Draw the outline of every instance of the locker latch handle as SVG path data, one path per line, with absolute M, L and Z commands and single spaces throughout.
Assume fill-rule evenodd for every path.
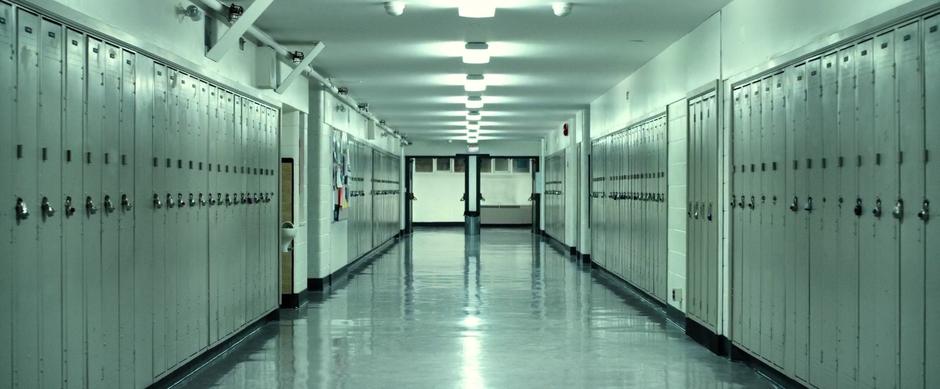
M 739 200 L 738 205 L 738 207 L 743 209 L 745 206 L 745 197 L 746 196 L 742 195 Z
M 245 194 L 243 192 L 241 195 L 241 204 L 243 204 L 247 203 L 247 198 Z
M 709 222 L 713 221 L 713 205 L 710 203 L 709 203 L 707 211 L 707 219 Z
M 750 197 L 750 203 L 749 201 L 748 207 L 753 210 L 754 208 L 755 210 L 755 197 L 753 196 Z
M 133 209 L 133 205 L 130 201 L 128 196 L 126 194 L 122 194 L 122 198 L 121 202 L 122 206 L 125 211 L 129 211 Z
M 98 208 L 95 205 L 92 198 L 89 196 L 87 197 L 86 198 L 86 204 L 85 206 L 88 213 L 92 215 L 96 214 L 98 212 Z
M 795 195 L 789 207 L 789 209 L 793 212 L 798 212 L 799 210 L 799 203 L 797 195 L 796 197 Z
M 859 217 L 863 214 L 863 205 L 862 199 L 859 198 L 856 200 L 856 204 L 854 208 L 854 214 Z
M 209 206 L 212 206 L 216 204 L 216 201 L 210 192 L 207 197 L 208 197 L 208 202 Z
M 731 198 L 730 207 L 733 208 L 731 209 L 736 208 L 737 198 L 737 196 L 736 195 L 732 195 L 732 200 Z
M 231 205 L 231 198 L 229 194 L 226 194 L 225 197 L 225 204 L 228 205 L 226 206 Z
M 115 208 L 113 204 L 109 195 L 106 195 L 104 198 L 103 205 L 106 212 L 106 213 L 110 213 L 114 212 Z
M 41 201 L 41 210 L 44 216 L 46 217 L 50 217 L 54 216 L 55 212 L 55 210 L 51 205 L 47 197 L 43 197 Z
M 177 204 L 179 208 L 181 208 L 185 207 L 186 203 L 183 198 L 183 195 L 180 193 L 178 193 L 177 198 Z
M 198 201 L 200 206 L 206 206 L 207 204 L 203 194 L 201 193 L 199 193 L 198 197 Z
M 153 197 L 153 205 L 155 209 L 161 209 L 163 205 L 160 199 L 158 194 L 154 194 Z
M 693 218 L 697 220 L 700 216 L 700 212 L 699 207 L 700 209 L 700 203 L 694 203 L 693 208 L 694 209 L 693 214 Z
M 189 193 L 188 200 L 188 205 L 191 207 L 195 207 L 196 203 L 194 196 L 192 193 Z
M 918 214 L 918 218 L 925 222 L 929 221 L 929 201 L 925 200 L 922 205 L 922 209 Z
M 26 220 L 29 216 L 29 210 L 27 205 L 22 198 L 18 198 L 16 202 L 15 208 L 16 220 Z
M 71 196 L 67 196 L 64 205 L 67 217 L 71 217 L 76 211 L 72 204 L 72 200 Z
M 808 212 L 812 212 L 814 208 L 813 203 L 813 199 L 812 197 L 808 197 L 807 200 L 807 204 L 804 209 L 804 210 Z
M 172 195 L 168 193 L 166 196 L 167 209 L 168 208 L 174 208 L 176 205 L 172 198 Z
M 902 219 L 904 210 L 904 205 L 903 200 L 899 199 L 896 204 L 893 210 L 893 217 L 899 220 Z

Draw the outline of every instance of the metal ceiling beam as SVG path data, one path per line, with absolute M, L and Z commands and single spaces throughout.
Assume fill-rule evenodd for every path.
M 321 53 L 325 46 L 322 42 L 319 42 L 311 48 L 305 55 L 302 61 L 294 67 L 284 80 L 280 82 L 278 86 L 275 90 L 276 93 L 283 94 L 298 77 L 302 75 L 303 71 L 308 68 L 314 58 Z
M 261 15 L 273 2 L 273 0 L 256 0 L 247 7 L 244 12 L 230 27 L 207 52 L 206 57 L 216 62 L 220 61 L 225 55 L 230 50 L 238 43 L 239 38 L 241 38 Z

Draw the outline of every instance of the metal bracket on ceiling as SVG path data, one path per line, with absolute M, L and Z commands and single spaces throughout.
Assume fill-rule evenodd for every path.
M 234 18 L 229 28 L 207 52 L 206 57 L 217 62 L 221 60 L 229 50 L 230 50 L 237 44 L 239 40 L 261 15 L 275 0 L 255 0 L 236 18 Z
M 320 54 L 325 47 L 325 45 L 321 42 L 319 42 L 311 48 L 308 52 L 304 54 L 303 59 L 295 65 L 291 71 L 284 80 L 280 81 L 279 85 L 275 90 L 276 93 L 283 94 L 290 86 L 302 73 L 310 64 L 316 56 Z

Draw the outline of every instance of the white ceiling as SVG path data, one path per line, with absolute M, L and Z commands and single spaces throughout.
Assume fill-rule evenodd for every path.
M 381 0 L 276 0 L 256 24 L 283 44 L 295 44 L 322 41 L 326 46 L 313 65 L 340 86 L 349 86 L 350 94 L 359 101 L 369 103 L 372 112 L 411 139 L 462 139 L 466 130 L 463 81 L 467 73 L 486 73 L 489 88 L 485 91 L 481 139 L 537 139 L 558 126 L 726 4 L 729 0 L 585 0 L 576 2 L 570 16 L 555 17 L 547 0 L 500 0 L 495 19 L 460 19 L 455 6 L 462 0 L 406 0 L 405 14 L 397 17 L 386 14 Z M 465 41 L 486 41 L 494 57 L 487 65 L 465 65 L 460 58 Z

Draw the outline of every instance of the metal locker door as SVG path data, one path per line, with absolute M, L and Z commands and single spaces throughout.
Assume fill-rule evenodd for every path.
M 180 241 L 181 211 L 177 195 L 183 184 L 180 173 L 181 157 L 180 140 L 182 121 L 180 117 L 183 74 L 174 69 L 167 68 L 168 77 L 167 86 L 167 121 L 163 136 L 165 159 L 163 166 L 166 173 L 164 177 L 166 221 L 163 238 L 164 245 L 165 281 L 164 285 L 165 297 L 165 355 L 166 361 L 165 370 L 169 370 L 179 362 L 178 334 L 182 332 L 182 323 L 179 319 L 182 311 L 179 295 L 183 292 L 178 287 L 180 269 L 183 263 L 180 257 Z
M 925 279 L 925 366 L 940 366 L 940 292 L 940 260 L 940 239 L 925 239 L 926 252 Z M 935 16 L 924 21 L 925 41 L 925 80 L 930 80 L 925 84 L 926 128 L 936 129 L 940 118 L 940 88 L 936 80 L 940 79 L 940 17 Z M 925 176 L 926 180 L 925 199 L 918 212 L 918 216 L 925 225 L 925 237 L 940 237 L 940 229 L 936 221 L 931 221 L 930 203 L 932 200 L 934 208 L 940 196 L 940 173 L 937 156 L 940 151 L 940 132 L 934 130 L 925 132 Z M 940 371 L 928 368 L 925 372 L 925 388 L 940 387 Z
M 899 141 L 898 162 L 900 166 L 899 197 L 894 208 L 894 217 L 900 225 L 900 326 L 900 387 L 909 388 L 923 387 L 925 370 L 924 362 L 925 310 L 925 248 L 924 223 L 916 217 L 922 206 L 925 193 L 924 159 L 925 141 L 924 82 L 922 70 L 921 36 L 920 23 L 915 22 L 899 28 L 896 33 L 898 39 L 895 60 L 898 97 Z
M 806 200 L 806 190 L 805 145 L 808 138 L 806 131 L 806 80 L 805 65 L 801 63 L 787 70 L 787 104 L 786 163 L 786 189 L 787 195 L 783 198 L 790 203 L 783 222 L 786 226 L 785 245 L 790 248 L 784 272 L 786 276 L 786 329 L 785 333 L 787 362 L 784 363 L 785 368 L 801 379 L 808 380 L 808 335 L 809 317 L 808 310 L 809 252 L 808 215 L 802 208 Z
M 767 202 L 767 195 L 770 189 L 771 181 L 766 169 L 767 161 L 767 155 L 771 150 L 770 140 L 772 136 L 772 115 L 773 111 L 772 88 L 772 79 L 768 77 L 761 80 L 760 87 L 761 110 L 759 131 L 756 145 L 759 155 L 754 159 L 755 167 L 755 176 L 758 181 L 755 192 L 755 216 L 758 221 L 757 244 L 759 251 L 757 258 L 759 260 L 760 284 L 759 290 L 760 296 L 760 354 L 766 358 L 770 359 L 771 355 L 772 334 L 771 329 L 773 305 L 772 292 L 772 282 L 773 274 L 771 254 L 763 248 L 775 239 L 771 234 L 770 207 Z
M 220 339 L 220 289 L 219 280 L 221 255 L 219 255 L 220 241 L 216 226 L 220 225 L 219 214 L 219 208 L 215 207 L 213 202 L 214 192 L 218 187 L 218 177 L 212 166 L 217 162 L 219 150 L 222 144 L 219 114 L 219 100 L 222 92 L 213 85 L 209 85 L 209 96 L 207 102 L 207 130 L 206 179 L 207 185 L 205 191 L 200 193 L 200 201 L 205 201 L 207 217 L 208 289 L 208 340 L 210 344 Z
M 209 237 L 208 233 L 209 223 L 208 203 L 205 196 L 208 190 L 208 178 L 206 167 L 210 141 L 209 136 L 210 105 L 214 100 L 215 96 L 210 94 L 210 85 L 206 82 L 200 80 L 196 87 L 198 97 L 195 111 L 197 124 L 194 142 L 194 169 L 190 170 L 194 177 L 192 190 L 194 201 L 194 206 L 191 210 L 195 215 L 194 245 L 196 249 L 195 258 L 197 265 L 196 279 L 194 283 L 196 287 L 197 305 L 194 313 L 197 319 L 197 343 L 200 350 L 205 349 L 210 344 L 209 297 Z
M 835 280 L 837 305 L 836 323 L 837 331 L 837 386 L 842 387 L 857 387 L 858 347 L 858 249 L 859 245 L 858 228 L 858 216 L 855 215 L 854 208 L 859 197 L 858 188 L 858 166 L 852 157 L 858 155 L 857 145 L 858 137 L 855 130 L 856 94 L 856 72 L 854 55 L 857 48 L 853 46 L 840 50 L 837 60 L 839 64 L 838 137 L 839 150 L 837 161 L 833 161 L 840 177 L 839 210 L 838 216 L 840 225 L 837 238 L 838 244 L 835 266 L 839 273 Z
M 766 164 L 767 176 L 770 180 L 769 191 L 767 195 L 767 211 L 770 216 L 771 233 L 769 238 L 770 248 L 771 287 L 772 287 L 771 342 L 772 357 L 774 362 L 781 367 L 785 365 L 785 323 L 786 295 L 785 278 L 780 277 L 785 271 L 786 255 L 783 254 L 787 248 L 783 244 L 781 237 L 785 237 L 785 229 L 784 220 L 786 210 L 784 197 L 786 193 L 786 179 L 783 167 L 786 156 L 786 105 L 785 100 L 786 90 L 784 86 L 785 73 L 777 73 L 773 78 L 771 86 L 773 106 L 772 121 L 772 130 L 769 141 L 770 149 L 766 156 L 767 160 Z
M 134 221 L 134 297 L 133 301 L 134 313 L 134 355 L 135 378 L 133 386 L 142 387 L 151 383 L 155 375 L 153 366 L 154 360 L 155 322 L 154 293 L 160 289 L 154 276 L 155 263 L 153 234 L 156 227 L 156 214 L 161 211 L 152 206 L 154 189 L 155 157 L 153 142 L 154 132 L 154 102 L 155 86 L 154 73 L 155 65 L 152 59 L 139 55 L 136 59 L 135 81 L 136 93 L 134 100 L 134 137 L 133 148 L 127 157 L 128 161 L 133 161 L 133 192 L 129 196 L 129 203 L 121 205 L 133 211 Z
M 166 143 L 168 128 L 168 70 L 163 64 L 155 64 L 152 71 L 153 83 L 153 122 L 152 133 L 149 139 L 153 148 L 153 157 L 150 165 L 153 171 L 151 199 L 145 203 L 138 201 L 140 207 L 147 203 L 153 214 L 152 240 L 152 252 L 151 256 L 153 263 L 151 280 L 153 287 L 152 301 L 153 329 L 153 345 L 152 378 L 165 372 L 170 363 L 167 348 L 168 329 L 167 316 L 168 307 L 175 305 L 167 297 L 167 280 L 166 235 L 168 219 L 167 215 L 170 205 L 165 195 L 168 191 L 167 185 L 168 159 Z
M 718 276 L 719 268 L 718 247 L 719 243 L 717 222 L 719 213 L 718 206 L 718 120 L 719 114 L 716 94 L 709 94 L 705 100 L 707 116 L 704 145 L 706 149 L 706 163 L 704 167 L 706 171 L 704 186 L 705 195 L 703 199 L 703 222 L 706 226 L 705 231 L 705 237 L 708 262 L 707 278 L 708 314 L 708 323 L 714 328 L 718 329 L 719 317 L 719 291 Z
M 233 289 L 238 274 L 237 261 L 233 254 L 232 233 L 235 220 L 233 211 L 225 199 L 232 191 L 232 180 L 227 170 L 230 164 L 234 149 L 235 125 L 234 121 L 235 111 L 234 95 L 226 90 L 220 97 L 220 108 L 221 132 L 219 136 L 220 140 L 220 150 L 214 162 L 214 173 L 217 177 L 216 186 L 211 189 L 214 194 L 216 203 L 215 207 L 219 215 L 218 223 L 211 226 L 211 233 L 218 234 L 218 252 L 220 268 L 219 280 L 220 288 L 220 337 L 226 336 L 234 330 L 235 326 L 236 308 L 239 296 Z
M 56 211 L 58 200 L 62 195 L 62 123 L 63 27 L 44 18 L 41 22 L 39 74 L 38 137 L 37 147 L 38 155 L 38 197 L 31 201 L 37 201 L 38 242 L 38 278 L 54 282 L 38 282 L 39 301 L 38 310 L 41 336 L 39 354 L 40 387 L 61 386 L 63 381 L 62 368 L 63 332 L 62 262 L 62 215 Z
M 732 91 L 731 107 L 732 111 L 731 126 L 731 137 L 730 160 L 732 165 L 730 179 L 731 195 L 729 212 L 731 219 L 731 295 L 731 314 L 730 339 L 739 345 L 742 341 L 741 332 L 743 324 L 743 311 L 742 287 L 743 278 L 741 274 L 742 264 L 740 253 L 740 235 L 742 227 L 740 223 L 741 212 L 737 206 L 737 194 L 740 189 L 740 171 L 737 167 L 740 156 L 740 146 L 741 136 L 740 131 L 743 119 L 742 112 L 742 90 L 739 86 Z
M 135 193 L 134 159 L 135 155 L 136 75 L 136 56 L 128 51 L 119 52 L 117 56 L 121 73 L 117 136 L 118 149 L 114 156 L 114 162 L 118 167 L 118 189 L 113 200 L 116 210 L 113 214 L 117 217 L 118 231 L 118 270 L 116 274 L 118 278 L 118 331 L 119 381 L 121 387 L 134 386 L 136 381 L 135 376 L 136 370 L 134 361 L 136 340 L 135 327 L 135 266 L 137 261 L 144 259 L 135 257 L 135 217 L 133 200 Z
M 12 280 L 12 317 L 18 318 L 12 323 L 12 353 L 15 357 L 13 361 L 13 386 L 39 387 L 40 318 L 36 308 L 41 300 L 34 288 L 39 277 L 37 233 L 39 221 L 37 198 L 37 166 L 39 158 L 37 132 L 38 128 L 39 80 L 39 47 L 40 21 L 37 16 L 20 9 L 17 13 L 17 51 L 16 110 L 12 144 L 16 145 L 13 163 L 6 168 L 13 171 L 11 183 L 12 195 L 4 206 L 14 210 L 11 242 Z
M 698 181 L 700 176 L 699 171 L 701 164 L 699 160 L 700 152 L 699 132 L 700 120 L 701 100 L 697 98 L 690 103 L 688 123 L 687 147 L 688 151 L 687 176 L 687 221 L 687 238 L 688 278 L 689 282 L 688 295 L 688 309 L 691 316 L 698 317 L 701 311 L 701 285 L 700 278 L 701 274 L 699 252 L 699 225 L 696 220 L 697 215 L 699 188 Z
M 889 32 L 875 38 L 872 57 L 874 74 L 873 87 L 873 98 L 873 128 L 858 129 L 861 137 L 871 136 L 862 150 L 862 165 L 859 176 L 866 210 L 865 218 L 860 222 L 860 234 L 864 246 L 860 250 L 860 300 L 867 303 L 860 304 L 859 353 L 859 381 L 862 386 L 896 387 L 899 381 L 899 290 L 898 225 L 891 212 L 898 195 L 898 174 L 897 155 L 898 145 L 895 66 L 895 32 Z M 859 88 L 866 87 L 864 77 L 860 68 Z
M 760 218 L 756 209 L 756 199 L 759 195 L 761 184 L 760 178 L 755 170 L 761 151 L 760 137 L 762 113 L 761 82 L 756 80 L 750 87 L 750 123 L 747 129 L 748 154 L 747 159 L 748 166 L 747 207 L 748 228 L 745 232 L 747 268 L 749 272 L 748 278 L 751 283 L 749 301 L 751 305 L 749 310 L 750 328 L 750 349 L 761 355 L 762 336 L 761 328 L 762 308 L 761 292 L 762 284 L 762 277 L 760 239 Z
M 85 40 L 84 35 L 68 28 L 66 38 L 64 84 L 64 104 L 63 108 L 62 149 L 59 157 L 62 161 L 62 196 L 57 199 L 58 211 L 64 218 L 62 222 L 62 254 L 61 259 L 63 266 L 62 291 L 63 299 L 63 341 L 64 378 L 65 386 L 70 388 L 84 387 L 86 374 L 85 363 L 86 358 L 85 325 L 84 314 L 85 310 L 84 293 L 85 287 L 82 254 L 82 214 L 76 210 L 81 209 L 82 189 L 83 135 L 85 92 Z
M 0 3 L 0 50 L 11 53 L 7 56 L 0 56 L 0 128 L 16 128 L 16 101 L 17 41 L 16 37 L 17 31 L 13 7 L 6 3 Z M 0 195 L 5 203 L 0 209 L 0 252 L 7 253 L 12 252 L 12 236 L 16 223 L 15 208 L 6 206 L 6 202 L 13 200 L 13 189 L 11 185 L 3 185 L 0 189 Z M 0 303 L 0 335 L 0 350 L 10 350 L 14 347 L 12 337 L 8 335 L 13 333 L 13 306 L 11 298 L 1 298 Z M 0 260 L 0 296 L 13 296 L 14 271 L 12 256 L 3 256 Z M 13 358 L 11 352 L 2 352 L 0 356 L 0 384 L 12 386 L 13 380 Z M 0 163 L 4 166 L 13 166 L 15 162 L 15 149 L 11 147 L 0 147 Z M 13 131 L 0 131 L 0 145 L 13 145 L 15 139 Z M 9 183 L 14 181 L 14 169 L 0 169 L 0 182 Z
M 87 71 L 86 124 L 84 132 L 84 153 L 81 158 L 83 166 L 83 188 L 84 194 L 80 203 L 83 217 L 82 245 L 86 287 L 85 295 L 87 326 L 86 330 L 88 386 L 106 386 L 103 372 L 108 362 L 104 346 L 102 294 L 102 269 L 101 254 L 102 221 L 101 217 L 102 179 L 102 138 L 104 95 L 104 66 L 105 48 L 101 41 L 90 37 L 87 41 Z

